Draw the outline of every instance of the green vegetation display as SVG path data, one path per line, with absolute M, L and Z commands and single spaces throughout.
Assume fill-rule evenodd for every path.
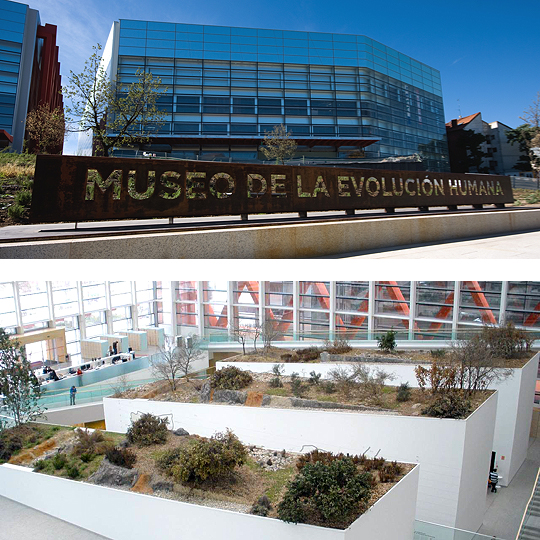
M 155 444 L 163 444 L 167 441 L 168 425 L 168 420 L 165 418 L 160 418 L 150 413 L 145 413 L 137 420 L 131 424 L 127 431 L 126 436 L 129 443 L 139 446 L 149 446 Z
M 210 438 L 199 438 L 190 441 L 186 447 L 178 448 L 166 452 L 158 459 L 157 464 L 162 471 L 173 477 L 175 481 L 199 486 L 206 481 L 215 481 L 228 476 L 238 467 L 244 464 L 247 455 L 244 447 L 232 431 L 228 430 L 224 433 L 217 433 Z
M 216 371 L 211 378 L 211 387 L 215 389 L 230 390 L 239 390 L 250 385 L 253 380 L 252 376 L 247 372 L 233 366 L 229 366 Z

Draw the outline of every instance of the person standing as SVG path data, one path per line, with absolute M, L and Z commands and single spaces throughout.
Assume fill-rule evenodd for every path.
M 73 385 L 70 390 L 70 405 L 75 405 L 75 401 L 77 390 L 75 386 Z
M 498 481 L 499 477 L 498 479 L 497 469 L 495 469 L 489 473 L 489 481 L 491 485 L 491 492 L 495 492 L 496 494 L 497 490 L 496 488 Z

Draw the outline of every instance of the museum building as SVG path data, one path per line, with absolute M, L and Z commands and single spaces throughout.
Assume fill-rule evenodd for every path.
M 136 70 L 144 70 L 159 78 L 166 91 L 159 99 L 158 108 L 167 112 L 164 123 L 156 126 L 150 144 L 133 149 L 116 149 L 115 155 L 139 155 L 144 151 L 176 158 L 245 162 L 264 161 L 264 156 L 259 149 L 265 134 L 282 123 L 298 144 L 295 160 L 302 163 L 401 162 L 415 162 L 419 170 L 449 171 L 440 72 L 366 36 L 357 35 L 183 24 L 122 19 L 113 23 L 103 55 L 103 66 L 111 80 L 116 80 L 122 85 L 136 82 Z M 91 154 L 92 138 L 84 133 L 79 139 L 79 153 Z

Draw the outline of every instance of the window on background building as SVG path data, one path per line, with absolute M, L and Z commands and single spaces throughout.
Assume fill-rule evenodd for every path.
M 22 282 L 17 282 L 21 310 L 22 324 L 25 331 L 47 328 L 50 315 L 48 301 L 47 291 L 45 282 Z
M 97 311 L 93 312 L 85 313 L 84 316 L 86 332 L 86 339 L 90 339 L 97 338 L 103 335 L 107 334 L 107 330 L 106 317 L 105 311 Z
M 450 339 L 452 335 L 453 306 L 455 295 L 455 281 L 430 281 L 428 282 L 417 282 L 416 289 L 416 306 L 414 326 L 414 333 L 415 339 Z
M 79 323 L 79 317 L 75 315 L 76 316 L 67 316 L 59 318 L 56 318 L 55 323 L 57 328 L 64 328 L 65 334 L 67 354 L 69 354 L 72 362 L 76 364 L 79 363 L 81 350 L 80 349 L 80 341 L 81 339 Z
M 300 334 L 303 339 L 328 339 L 330 327 L 329 313 L 330 303 L 330 282 L 305 282 L 299 282 L 299 326 Z
M 175 292 L 176 306 L 176 322 L 178 330 L 183 326 L 196 327 L 198 323 L 198 290 L 196 281 L 179 281 Z
M 131 310 L 131 306 L 125 306 L 123 307 L 112 308 L 111 312 L 112 314 L 112 323 L 113 333 L 118 333 L 122 331 L 133 330 L 133 324 Z
M 491 324 L 495 325 L 499 323 L 499 319 L 501 299 L 502 282 L 470 281 L 460 282 L 460 297 L 459 326 L 462 330 L 467 327 L 480 326 L 484 324 Z
M 336 312 L 335 319 L 336 333 L 340 336 L 350 339 L 367 339 L 368 321 L 367 317 L 369 301 L 369 282 L 356 282 L 336 282 Z
M 0 327 L 5 329 L 7 332 L 9 327 L 13 328 L 17 326 L 17 322 L 16 309 L 13 286 L 13 282 L 0 282 Z
M 380 281 L 375 283 L 375 308 L 374 329 L 376 333 L 382 333 L 392 330 L 397 332 L 397 337 L 403 339 L 407 339 L 408 335 L 410 310 L 410 281 Z
M 133 302 L 131 290 L 131 282 L 127 281 L 119 281 L 115 282 L 111 281 L 109 284 L 111 299 L 110 297 L 110 302 L 111 308 L 126 306 L 130 306 Z
M 235 327 L 255 327 L 259 322 L 259 281 L 233 281 L 231 285 L 233 289 L 233 314 Z
M 104 282 L 87 282 L 83 281 L 82 284 L 83 304 L 85 312 L 97 311 L 106 309 L 106 291 Z
M 204 326 L 209 335 L 224 334 L 225 337 L 227 333 L 228 318 L 227 307 L 227 281 L 203 281 L 203 299 L 204 321 Z
M 520 281 L 522 282 L 509 282 L 505 319 L 507 321 L 512 321 L 515 325 L 531 329 L 540 330 L 540 282 Z
M 66 281 L 62 282 L 52 281 L 52 293 L 54 309 L 54 314 L 56 318 L 67 315 L 75 315 L 79 313 L 78 293 L 77 284 L 76 282 Z

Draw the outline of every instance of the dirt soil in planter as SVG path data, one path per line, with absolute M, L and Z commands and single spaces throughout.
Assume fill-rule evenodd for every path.
M 407 416 L 420 416 L 422 409 L 433 402 L 435 398 L 430 391 L 423 391 L 418 388 L 410 388 L 410 400 L 405 402 L 397 402 L 398 386 L 384 386 L 381 393 L 374 395 L 367 392 L 359 386 L 348 392 L 338 389 L 333 393 L 326 393 L 322 384 L 310 385 L 307 378 L 301 378 L 304 390 L 301 397 L 307 399 L 351 405 L 358 405 L 382 409 L 381 414 L 395 414 Z M 245 392 L 267 394 L 274 396 L 269 406 L 279 408 L 293 408 L 288 400 L 279 398 L 293 397 L 291 378 L 286 376 L 282 377 L 283 387 L 274 389 L 269 383 L 275 376 L 267 373 L 251 373 L 254 381 L 247 387 L 241 390 Z M 160 387 L 167 389 L 162 393 L 152 399 L 159 401 L 170 401 L 192 403 L 199 403 L 199 392 L 203 382 L 198 380 L 187 383 L 183 382 L 177 386 L 177 390 L 173 392 L 166 387 Z M 134 399 L 146 394 L 153 384 L 157 387 L 159 383 L 151 383 L 139 389 L 132 389 L 118 397 Z M 484 391 L 476 394 L 470 399 L 474 410 L 490 396 L 493 391 Z
M 434 361 L 444 361 L 446 357 L 438 358 L 434 357 L 429 350 L 395 350 L 391 352 L 386 352 L 379 349 L 373 349 L 353 348 L 352 351 L 338 355 L 343 357 L 352 356 L 365 356 L 385 358 L 392 358 L 399 363 L 400 360 L 406 363 L 421 363 L 430 364 Z M 241 354 L 225 358 L 221 361 L 228 362 L 259 362 L 288 363 L 280 357 L 285 354 L 292 354 L 293 350 L 282 349 L 273 347 L 268 351 L 261 350 L 256 353 L 252 352 L 245 355 Z M 532 358 L 537 351 L 529 351 L 522 354 L 520 357 L 511 359 L 498 358 L 496 361 L 498 367 L 515 368 L 521 368 Z M 320 359 L 300 363 L 313 364 L 321 363 Z M 449 351 L 445 354 L 449 355 L 451 349 L 444 349 Z

